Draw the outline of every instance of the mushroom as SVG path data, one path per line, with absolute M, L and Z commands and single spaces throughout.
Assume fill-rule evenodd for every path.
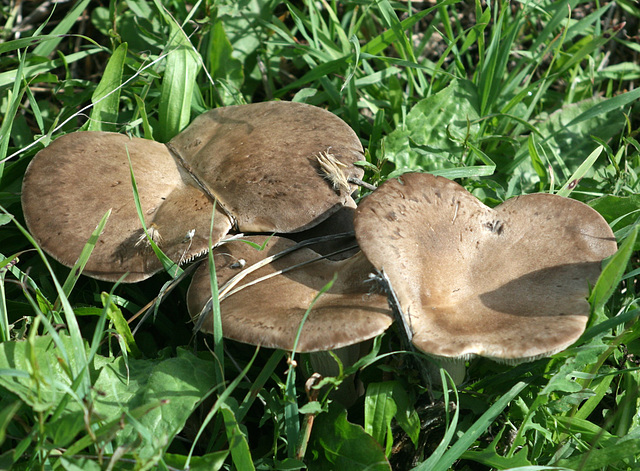
M 102 280 L 115 281 L 127 273 L 126 282 L 134 282 L 142 280 L 162 269 L 162 265 L 152 249 L 140 221 L 134 202 L 128 155 L 137 184 L 140 202 L 149 234 L 170 259 L 177 263 L 188 261 L 208 249 L 213 203 L 197 186 L 191 177 L 177 163 L 163 144 L 139 138 L 130 138 L 122 134 L 102 132 L 76 132 L 58 138 L 33 159 L 25 174 L 22 192 L 22 206 L 27 225 L 41 247 L 64 265 L 73 266 L 90 236 L 105 213 L 112 208 L 111 215 L 84 270 L 85 274 Z M 216 208 L 214 220 L 213 239 L 214 243 L 223 237 L 231 227 L 230 219 Z
M 413 173 L 389 180 L 359 204 L 355 219 L 356 239 L 371 263 L 388 279 L 397 298 L 399 310 L 410 328 L 413 344 L 420 350 L 436 357 L 466 359 L 479 355 L 510 363 L 532 360 L 562 350 L 577 340 L 586 326 L 590 310 L 586 297 L 599 275 L 602 260 L 617 250 L 612 230 L 598 213 L 583 203 L 552 194 L 535 194 L 515 197 L 492 209 L 486 206 L 455 182 L 431 175 Z
M 348 259 L 339 261 L 320 260 L 317 253 L 307 248 L 296 250 L 248 274 L 226 295 L 224 285 L 245 269 L 266 258 L 297 245 L 293 241 L 279 237 L 251 236 L 244 239 L 259 245 L 267 244 L 261 251 L 241 240 L 236 240 L 217 247 L 213 252 L 218 286 L 222 289 L 220 306 L 223 336 L 244 343 L 286 350 L 293 350 L 297 333 L 305 313 L 324 286 L 336 277 L 331 289 L 318 298 L 304 323 L 296 352 L 312 352 L 335 349 L 361 342 L 379 335 L 389 327 L 393 320 L 385 296 L 372 290 L 372 286 L 367 281 L 373 268 L 361 252 Z M 213 332 L 212 312 L 205 309 L 211 297 L 209 266 L 204 263 L 194 274 L 187 296 L 188 310 L 197 324 L 199 320 L 203 332 Z M 281 271 L 300 264 L 305 265 L 277 274 Z M 260 278 L 271 276 L 263 281 L 254 282 Z
M 296 232 L 312 227 L 325 219 L 343 206 L 356 207 L 350 194 L 358 187 L 350 181 L 363 177 L 364 170 L 352 164 L 363 159 L 363 149 L 357 136 L 347 124 L 335 115 L 320 108 L 300 103 L 276 101 L 214 109 L 199 116 L 183 131 L 169 142 L 168 146 L 180 161 L 196 175 L 206 191 L 216 196 L 219 202 L 236 221 L 239 230 L 243 232 Z
M 300 231 L 319 223 L 343 206 L 356 206 L 350 195 L 356 186 L 349 182 L 362 176 L 363 171 L 352 164 L 362 158 L 362 147 L 357 137 L 347 124 L 329 112 L 313 106 L 287 102 L 273 102 L 216 109 L 199 116 L 191 125 L 166 145 L 113 133 L 81 132 L 65 135 L 37 154 L 28 167 L 23 184 L 22 199 L 26 222 L 38 243 L 62 264 L 72 266 L 101 218 L 111 208 L 112 214 L 85 268 L 85 274 L 113 282 L 128 273 L 124 281 L 135 282 L 146 278 L 163 268 L 150 245 L 137 213 L 132 192 L 128 154 L 137 183 L 148 234 L 175 263 L 183 263 L 206 251 L 209 247 L 210 223 L 216 203 L 212 241 L 214 245 L 235 225 L 241 230 L 279 232 Z

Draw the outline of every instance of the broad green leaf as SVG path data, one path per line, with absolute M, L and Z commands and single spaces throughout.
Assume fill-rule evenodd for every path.
M 380 445 L 360 426 L 347 422 L 347 412 L 336 407 L 330 407 L 329 412 L 318 416 L 315 420 L 310 448 L 317 459 L 308 461 L 308 466 L 311 471 L 320 470 L 349 470 L 364 469 L 372 471 L 389 471 L 391 468 Z
M 411 439 L 416 447 L 420 429 L 420 419 L 408 395 L 405 387 L 399 381 L 390 381 L 382 383 L 371 383 L 367 388 L 365 399 L 365 431 L 371 435 L 380 444 L 386 447 L 386 453 L 389 454 L 392 443 L 391 424 L 394 418 Z
M 393 393 L 393 398 L 397 407 L 395 418 L 398 424 L 405 431 L 412 441 L 414 446 L 418 447 L 418 441 L 421 428 L 420 418 L 415 409 L 416 405 L 415 401 L 411 398 L 407 392 L 407 388 L 400 382 L 395 382 Z
M 588 346 L 577 347 L 569 349 L 558 355 L 565 355 L 564 362 L 558 369 L 541 391 L 539 396 L 548 395 L 556 391 L 561 391 L 567 393 L 576 393 L 582 391 L 582 385 L 576 382 L 575 371 L 584 371 L 587 367 L 596 363 L 600 354 L 608 348 L 603 345 L 586 345 Z
M 238 100 L 237 96 L 239 92 L 235 94 L 229 93 L 230 87 L 238 91 L 244 80 L 243 65 L 241 61 L 233 57 L 233 48 L 225 32 L 223 22 L 218 18 L 214 23 L 210 37 L 209 48 L 209 71 L 215 83 L 223 82 L 227 85 L 223 87 L 218 87 L 218 92 L 223 105 L 227 106 L 238 104 Z
M 127 44 L 123 43 L 114 51 L 106 66 L 101 79 L 92 96 L 91 100 L 94 105 L 90 118 L 88 128 L 89 131 L 116 131 L 118 115 L 120 103 L 120 89 L 122 85 L 123 68 L 127 54 Z
M 397 411 L 397 407 L 393 397 L 394 384 L 389 381 L 384 383 L 371 383 L 367 388 L 365 399 L 365 431 L 370 435 L 382 446 L 386 446 L 385 437 L 391 436 L 391 422 Z M 386 449 L 387 453 L 391 450 Z
M 614 230 L 633 222 L 640 216 L 640 193 L 628 196 L 623 196 L 607 195 L 594 199 L 588 203 L 591 207 L 600 213 L 605 219 L 610 224 L 618 220 L 618 225 L 614 226 Z
M 640 194 L 634 194 L 629 196 L 622 196 L 606 195 L 591 201 L 588 204 L 602 215 L 605 219 L 612 227 L 615 232 L 620 231 L 634 223 L 640 219 Z M 640 250 L 640 240 L 636 239 L 636 243 L 634 249 L 636 251 Z
M 596 142 L 589 137 L 593 135 L 607 142 L 624 128 L 625 119 L 620 109 L 606 109 L 596 113 L 589 113 L 602 102 L 602 98 L 592 98 L 577 103 L 565 105 L 559 110 L 547 116 L 541 115 L 540 119 L 544 120 L 536 127 L 542 136 L 539 145 L 546 149 L 548 155 L 553 155 L 557 156 L 555 160 L 549 159 L 555 170 L 562 178 L 568 178 L 584 161 L 586 156 L 593 152 L 598 146 Z M 589 119 L 576 119 L 585 115 Z
M 431 173 L 452 169 L 456 167 L 465 167 L 466 141 L 474 142 L 480 126 L 473 123 L 479 118 L 477 96 L 474 84 L 465 80 L 456 80 L 445 89 L 418 102 L 407 115 L 405 122 L 384 139 L 385 158 L 395 164 L 397 171 L 427 171 Z M 455 168 L 455 171 L 464 170 L 459 168 Z
M 158 10 L 164 17 L 170 28 L 170 36 L 164 51 L 167 55 L 162 83 L 158 115 L 159 125 L 156 131 L 159 142 L 167 142 L 185 128 L 191 122 L 191 105 L 197 76 L 201 66 L 201 58 L 182 29 L 171 16 L 164 12 L 164 8 L 159 0 L 153 0 Z
M 138 451 L 142 458 L 151 456 L 165 447 L 182 428 L 196 406 L 215 384 L 214 362 L 202 360 L 185 350 L 178 349 L 176 357 L 165 360 L 140 360 L 129 358 L 127 366 L 122 357 L 110 359 L 96 354 L 90 366 L 95 375 L 91 390 L 93 407 L 90 419 L 102 423 L 112 421 L 115 433 L 115 445 L 127 445 L 142 439 Z M 36 411 L 51 411 L 62 401 L 70 387 L 70 379 L 60 364 L 56 347 L 48 337 L 36 337 L 31 350 L 26 341 L 0 343 L 0 370 L 12 368 L 23 374 L 0 375 L 0 387 L 12 392 Z M 83 412 L 82 405 L 72 399 L 61 416 L 70 427 L 74 422 L 74 417 Z M 66 349 L 72 349 L 70 338 L 61 335 L 61 340 Z M 28 359 L 30 349 L 35 359 L 37 373 Z M 79 443 L 73 453 L 81 452 L 84 441 Z M 140 433 L 147 430 L 147 439 Z M 125 425 L 123 429 L 120 423 L 121 419 Z M 90 441 L 83 446 L 91 445 Z

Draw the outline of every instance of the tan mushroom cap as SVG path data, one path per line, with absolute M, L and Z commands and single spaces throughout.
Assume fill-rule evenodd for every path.
M 409 318 L 415 346 L 428 354 L 445 357 L 466 358 L 478 355 L 509 362 L 525 361 L 556 352 L 570 345 L 582 334 L 589 316 L 588 289 L 599 277 L 601 260 L 613 254 L 617 248 L 614 236 L 606 221 L 593 209 L 577 201 L 551 194 L 533 194 L 513 198 L 493 209 L 487 207 L 455 182 L 428 174 L 407 174 L 388 181 L 359 204 L 355 221 L 356 237 L 363 251 L 376 268 L 386 273 L 396 293 L 403 312 Z
M 334 349 L 367 340 L 385 331 L 393 321 L 385 296 L 371 291 L 372 285 L 366 281 L 373 268 L 361 253 L 347 260 L 335 261 L 321 260 L 247 287 L 221 301 L 221 318 L 224 337 L 241 342 L 292 351 L 297 331 L 305 312 L 321 289 L 337 274 L 337 278 L 330 290 L 318 299 L 304 324 L 297 351 L 308 352 Z M 222 286 L 230 279 L 242 270 L 241 265 L 248 267 L 295 244 L 289 239 L 272 237 L 263 251 L 259 251 L 242 241 L 234 241 L 214 249 L 214 257 L 218 285 Z M 194 321 L 211 296 L 208 264 L 204 263 L 195 273 L 187 296 L 188 309 Z M 300 249 L 254 272 L 241 281 L 241 285 L 281 269 L 318 257 L 317 253 L 308 249 Z M 210 311 L 201 329 L 205 332 L 212 332 L 213 325 Z M 262 236 L 252 236 L 245 239 L 262 245 L 267 238 Z
M 132 138 L 116 133 L 94 132 L 76 132 L 57 139 L 37 154 L 27 169 L 22 187 L 22 204 L 27 225 L 41 247 L 64 265 L 71 266 L 77 261 L 82 249 L 104 214 L 111 208 L 112 213 L 83 273 L 96 278 L 111 281 L 118 280 L 125 272 L 129 273 L 125 281 L 134 282 L 142 280 L 161 270 L 162 266 L 145 237 L 135 206 L 127 150 L 129 154 L 147 227 L 151 230 L 158 245 L 173 262 L 181 263 L 207 250 L 209 243 L 210 222 L 214 205 L 179 166 L 163 144 L 139 138 Z M 229 219 L 216 209 L 213 237 L 214 243 L 225 235 L 231 227 Z
M 332 113 L 314 106 L 291 102 L 266 102 L 253 104 L 220 108 L 202 114 L 168 144 L 191 168 L 210 193 L 216 195 L 221 204 L 237 221 L 239 230 L 245 232 L 291 232 L 304 230 L 320 222 L 342 206 L 356 206 L 350 195 L 357 187 L 346 180 L 350 177 L 362 178 L 363 170 L 352 164 L 363 158 L 363 149 L 357 136 L 348 125 Z M 342 180 L 333 185 L 318 161 L 318 157 L 327 158 L 335 171 L 334 178 Z

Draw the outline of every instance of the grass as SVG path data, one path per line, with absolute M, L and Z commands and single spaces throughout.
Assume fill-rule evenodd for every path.
M 42 19 L 27 21 L 30 2 L 3 1 L 0 52 L 0 321 L 0 468 L 22 470 L 201 469 L 421 469 L 425 470 L 532 469 L 631 470 L 640 466 L 640 333 L 638 292 L 640 199 L 639 88 L 638 4 L 630 0 L 588 2 L 577 0 L 394 2 L 386 0 L 333 1 L 205 0 L 188 3 L 133 0 L 102 2 L 104 7 L 82 0 L 53 6 Z M 621 250 L 608 260 L 590 298 L 593 313 L 587 331 L 575 345 L 553 357 L 512 367 L 477 358 L 469 363 L 467 381 L 456 389 L 429 389 L 408 366 L 394 329 L 376 340 L 369 354 L 329 383 L 338 384 L 357 368 L 367 394 L 346 410 L 325 395 L 308 395 L 285 354 L 191 334 L 186 314 L 184 282 L 162 300 L 153 316 L 132 334 L 126 321 L 161 293 L 171 278 L 164 274 L 131 286 L 68 276 L 69 270 L 47 259 L 26 231 L 20 204 L 21 179 L 33 155 L 57 136 L 81 129 L 116 131 L 166 142 L 195 116 L 214 107 L 276 99 L 294 100 L 321 106 L 340 116 L 358 133 L 366 149 L 366 179 L 374 184 L 408 170 L 427 171 L 455 179 L 491 206 L 513 196 L 533 192 L 557 192 L 588 203 L 606 218 L 616 235 Z

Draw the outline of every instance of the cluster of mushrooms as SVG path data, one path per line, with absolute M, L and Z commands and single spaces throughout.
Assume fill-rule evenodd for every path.
M 111 215 L 83 272 L 101 280 L 138 282 L 163 269 L 151 246 L 151 239 L 176 265 L 198 260 L 212 247 L 220 301 L 223 336 L 242 342 L 291 351 L 304 314 L 320 291 L 333 279 L 332 287 L 316 300 L 302 328 L 297 352 L 332 350 L 365 341 L 385 332 L 398 314 L 414 346 L 429 355 L 446 359 L 468 359 L 477 355 L 517 364 L 560 351 L 576 341 L 586 326 L 590 309 L 585 297 L 600 273 L 601 261 L 617 250 L 614 235 L 603 217 L 582 202 L 550 194 L 518 196 L 490 209 L 455 182 L 428 174 L 410 173 L 386 181 L 356 204 L 352 197 L 361 185 L 363 149 L 354 131 L 334 114 L 314 106 L 289 102 L 269 102 L 215 109 L 197 117 L 192 124 L 166 144 L 115 133 L 77 132 L 58 138 L 34 157 L 23 180 L 22 202 L 26 223 L 39 245 L 61 263 L 72 267 L 100 219 L 111 209 Z M 188 309 L 197 326 L 206 333 L 212 330 L 210 270 L 205 259 L 193 276 L 188 293 Z M 135 178 L 145 226 L 139 218 L 132 189 L 131 170 Z

